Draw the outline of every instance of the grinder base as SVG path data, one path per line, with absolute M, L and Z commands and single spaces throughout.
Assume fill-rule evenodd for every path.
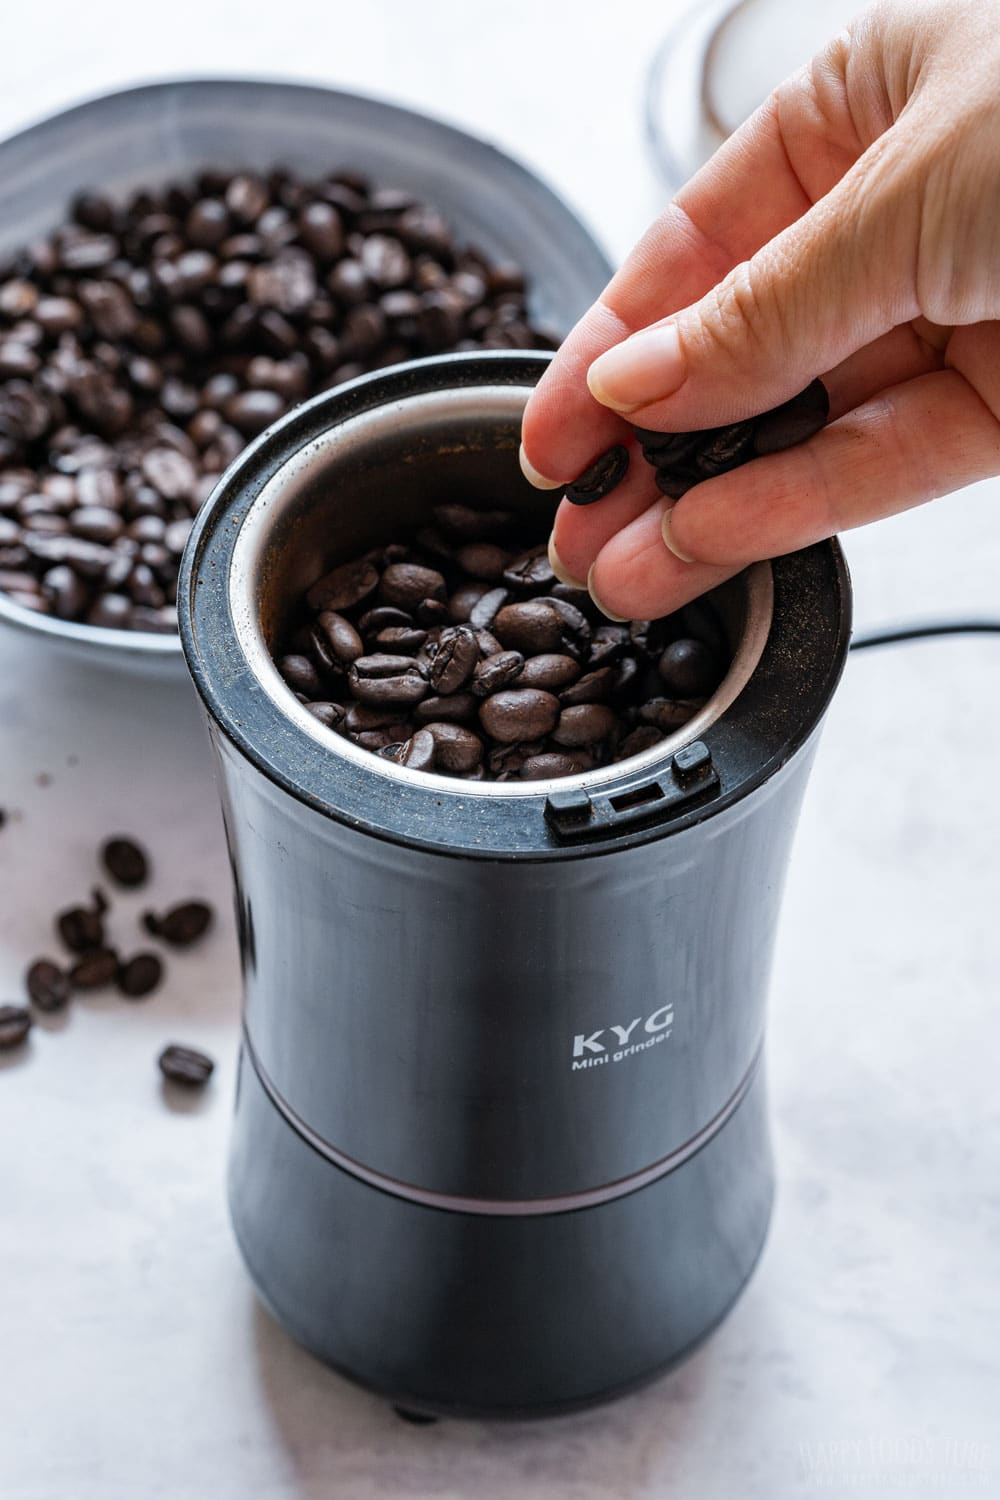
M 730 1309 L 757 1261 L 765 1236 L 774 1192 L 762 1068 L 739 1105 L 696 1155 L 647 1186 L 596 1206 L 564 1212 L 515 1215 L 471 1214 L 428 1207 L 369 1185 L 325 1158 L 276 1110 L 245 1050 L 241 1058 L 230 1176 L 230 1207 L 239 1245 L 264 1302 L 293 1337 L 336 1370 L 406 1409 L 436 1415 L 519 1418 L 559 1413 L 609 1400 L 652 1379 L 696 1345 Z

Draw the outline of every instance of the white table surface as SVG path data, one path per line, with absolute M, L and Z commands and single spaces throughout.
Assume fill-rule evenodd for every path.
M 60 664 L 8 632 L 0 636 L 0 804 L 12 814 L 0 835 L 0 1000 L 17 997 L 26 960 L 50 947 L 50 912 L 88 889 L 95 844 L 112 829 L 136 832 L 155 853 L 158 899 L 201 893 L 220 905 L 220 928 L 201 950 L 175 959 L 163 991 L 143 1005 L 93 998 L 37 1026 L 29 1049 L 0 1060 L 0 1498 L 15 1500 L 366 1500 L 381 1496 L 576 1500 L 854 1495 L 1000 1495 L 1000 1105 L 995 1072 L 1000 1038 L 996 764 L 1000 745 L 1000 642 L 969 638 L 854 657 L 830 715 L 792 862 L 772 995 L 769 1055 L 780 1192 L 767 1250 L 744 1298 L 704 1348 L 654 1387 L 598 1412 L 536 1424 L 445 1423 L 417 1430 L 298 1350 L 257 1306 L 227 1225 L 223 1188 L 239 997 L 226 861 L 205 737 L 189 690 L 108 680 Z M 675 6 L 627 0 L 614 9 L 513 0 L 489 7 L 447 0 L 255 6 L 175 0 L 169 7 L 52 1 L 5 12 L 0 131 L 104 87 L 171 73 L 252 73 L 327 80 L 421 105 L 493 138 L 539 168 L 586 216 L 619 257 L 663 197 L 643 153 L 637 105 L 644 63 Z M 998 610 L 1000 483 L 989 483 L 848 539 L 861 625 L 919 614 Z M 178 1109 L 161 1094 L 153 1058 L 173 1037 L 206 1046 L 221 1062 L 204 1098 Z M 128 937 L 139 896 L 117 902 L 116 932 Z

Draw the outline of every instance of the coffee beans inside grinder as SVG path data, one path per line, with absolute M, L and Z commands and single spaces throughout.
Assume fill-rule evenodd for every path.
M 409 542 L 393 541 L 323 572 L 301 597 L 296 621 L 279 648 L 276 665 L 289 688 L 325 728 L 386 759 L 414 770 L 431 771 L 468 780 L 529 781 L 576 774 L 628 759 L 658 743 L 689 722 L 720 683 L 730 662 L 729 645 L 709 603 L 654 621 L 608 622 L 585 592 L 557 582 L 536 529 L 509 510 L 446 502 L 431 507 L 427 524 Z

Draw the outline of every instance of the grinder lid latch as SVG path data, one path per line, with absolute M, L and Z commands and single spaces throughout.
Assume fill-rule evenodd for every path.
M 692 804 L 715 795 L 720 788 L 720 780 L 707 745 L 699 739 L 675 752 L 667 772 L 612 794 L 592 793 L 578 787 L 550 793 L 545 801 L 544 816 L 551 831 L 561 843 L 612 837 L 635 826 L 660 823 L 690 809 Z

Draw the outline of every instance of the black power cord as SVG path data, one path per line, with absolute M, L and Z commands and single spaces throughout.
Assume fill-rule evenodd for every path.
M 941 636 L 976 634 L 1000 634 L 1000 619 L 982 618 L 966 620 L 921 621 L 862 632 L 855 636 L 850 643 L 851 651 Z

